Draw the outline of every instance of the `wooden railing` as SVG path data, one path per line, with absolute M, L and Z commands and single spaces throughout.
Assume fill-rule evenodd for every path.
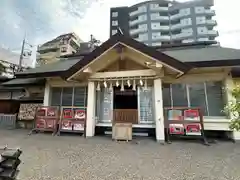
M 138 124 L 138 110 L 136 109 L 114 109 L 113 112 L 113 123 L 127 123 Z

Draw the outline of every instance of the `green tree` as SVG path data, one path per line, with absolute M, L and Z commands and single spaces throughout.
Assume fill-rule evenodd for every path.
M 240 84 L 236 84 L 233 89 L 232 88 L 231 94 L 233 98 L 233 100 L 228 102 L 229 103 L 225 106 L 224 111 L 230 115 L 231 119 L 231 121 L 229 127 L 232 130 L 240 131 Z

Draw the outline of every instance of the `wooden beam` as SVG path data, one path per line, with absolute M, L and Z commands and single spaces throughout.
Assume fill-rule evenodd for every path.
M 90 76 L 90 79 L 105 78 L 116 78 L 125 77 L 129 77 L 144 76 L 144 77 L 151 76 L 156 76 L 157 74 L 154 70 L 148 69 L 146 70 L 135 70 L 125 71 L 109 72 L 102 72 L 96 73 Z

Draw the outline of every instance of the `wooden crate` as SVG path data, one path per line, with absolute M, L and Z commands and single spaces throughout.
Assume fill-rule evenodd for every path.
M 115 140 L 123 140 L 127 141 L 132 140 L 132 123 L 115 123 L 114 125 L 113 123 L 112 132 L 112 139 Z

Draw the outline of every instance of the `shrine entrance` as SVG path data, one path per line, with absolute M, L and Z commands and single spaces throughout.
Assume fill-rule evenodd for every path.
M 138 124 L 138 100 L 136 88 L 134 91 L 132 87 L 133 86 L 124 86 L 124 88 L 118 87 L 114 87 L 113 107 L 113 121 L 116 122 L 123 123 L 127 123 Z

